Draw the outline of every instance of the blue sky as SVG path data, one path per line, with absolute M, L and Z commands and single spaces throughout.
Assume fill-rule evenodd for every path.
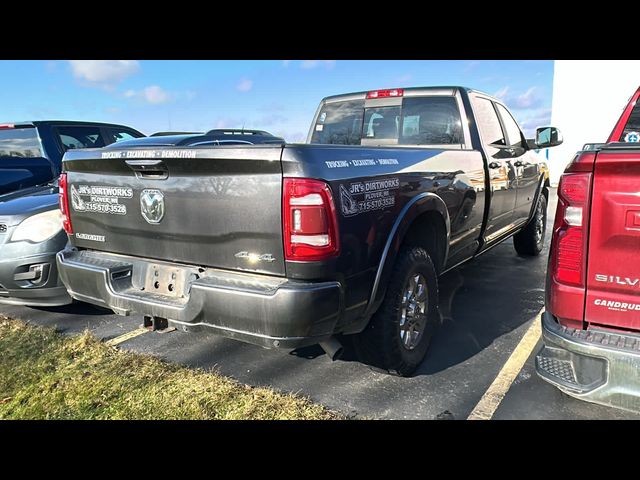
M 465 85 L 503 98 L 529 136 L 536 127 L 550 122 L 553 72 L 553 61 L 525 61 L 509 60 L 487 61 L 350 60 L 168 61 L 53 61 L 0 61 L 0 104 L 3 110 L 0 122 L 20 120 L 53 119 L 105 121 L 129 125 L 147 134 L 162 130 L 204 130 L 220 127 L 240 127 L 264 129 L 293 141 L 304 140 L 319 101 L 327 95 L 382 88 L 439 85 Z

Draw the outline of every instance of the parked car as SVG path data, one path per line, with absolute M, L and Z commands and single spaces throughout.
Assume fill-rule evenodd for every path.
M 36 306 L 55 306 L 70 303 L 71 299 L 58 276 L 55 255 L 67 245 L 68 239 L 62 227 L 62 218 L 59 206 L 57 176 L 61 167 L 62 152 L 70 149 L 101 146 L 130 138 L 142 137 L 142 133 L 123 125 L 60 121 L 51 122 L 39 121 L 27 123 L 4 124 L 0 129 L 0 152 L 6 153 L 0 159 L 0 188 L 12 190 L 20 189 L 0 196 L 0 303 Z
M 577 153 L 562 175 L 558 188 L 558 206 L 555 219 L 547 275 L 545 310 L 542 317 L 543 346 L 536 358 L 536 368 L 539 375 L 569 395 L 588 401 L 640 412 L 640 222 L 640 93 L 640 88 L 631 98 L 605 144 L 589 144 Z
M 140 313 L 154 329 L 172 325 L 187 331 L 208 328 L 221 335 L 268 347 L 294 348 L 318 343 L 335 359 L 342 350 L 338 335 L 352 335 L 361 361 L 403 375 L 411 375 L 422 361 L 439 318 L 438 311 L 438 275 L 481 254 L 513 236 L 517 253 L 537 256 L 543 248 L 549 182 L 542 162 L 531 150 L 560 144 L 560 133 L 552 127 L 538 129 L 537 140 L 527 140 L 503 102 L 477 91 L 460 87 L 431 87 L 372 91 L 330 97 L 322 100 L 311 126 L 307 144 L 285 144 L 280 138 L 271 145 L 236 145 L 209 148 L 212 142 L 163 137 L 163 144 L 150 150 L 148 138 L 95 150 L 70 151 L 65 155 L 60 187 L 64 224 L 72 245 L 57 255 L 61 277 L 73 298 L 108 307 L 118 314 Z M 245 140 L 247 132 L 209 131 L 206 136 Z M 266 137 L 264 132 L 250 132 L 252 138 Z
M 102 147 L 115 142 L 145 136 L 137 130 L 120 125 L 94 122 L 64 121 L 34 121 L 30 122 L 17 122 L 0 124 L 0 195 L 9 192 L 49 182 L 60 174 L 62 155 L 69 149 Z

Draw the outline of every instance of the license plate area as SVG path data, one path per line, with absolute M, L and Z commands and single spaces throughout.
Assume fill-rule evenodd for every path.
M 186 280 L 190 275 L 190 270 L 185 268 L 155 264 L 150 264 L 147 269 L 144 286 L 144 290 L 147 292 L 170 297 L 179 298 L 185 296 Z

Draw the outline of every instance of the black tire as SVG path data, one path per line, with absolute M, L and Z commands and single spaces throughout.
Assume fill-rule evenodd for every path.
M 524 229 L 517 233 L 513 238 L 514 246 L 517 253 L 522 256 L 538 256 L 543 249 L 546 231 L 547 215 L 547 197 L 542 193 L 539 197 L 534 216 Z
M 417 247 L 405 247 L 399 251 L 383 302 L 364 331 L 353 338 L 353 346 L 360 361 L 374 367 L 402 376 L 411 376 L 424 359 L 434 331 L 439 324 L 438 301 L 438 281 L 435 267 L 429 255 L 424 249 Z M 403 343 L 410 334 L 404 331 L 404 341 L 401 336 L 403 315 L 407 318 L 409 308 L 403 307 L 404 295 L 410 287 L 413 278 L 417 299 L 420 286 L 426 284 L 426 305 L 423 305 L 424 313 L 411 318 L 419 318 L 423 325 L 415 340 L 416 344 L 410 349 Z M 414 283 L 416 278 L 420 279 L 418 284 Z

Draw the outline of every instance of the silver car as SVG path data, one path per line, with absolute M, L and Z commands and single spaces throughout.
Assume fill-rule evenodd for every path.
M 57 180 L 49 184 L 30 188 L 0 196 L 0 304 L 10 304 L 36 306 L 57 306 L 69 304 L 72 300 L 58 276 L 55 255 L 66 246 L 68 239 L 62 227 L 62 221 L 58 201 L 58 189 Z

